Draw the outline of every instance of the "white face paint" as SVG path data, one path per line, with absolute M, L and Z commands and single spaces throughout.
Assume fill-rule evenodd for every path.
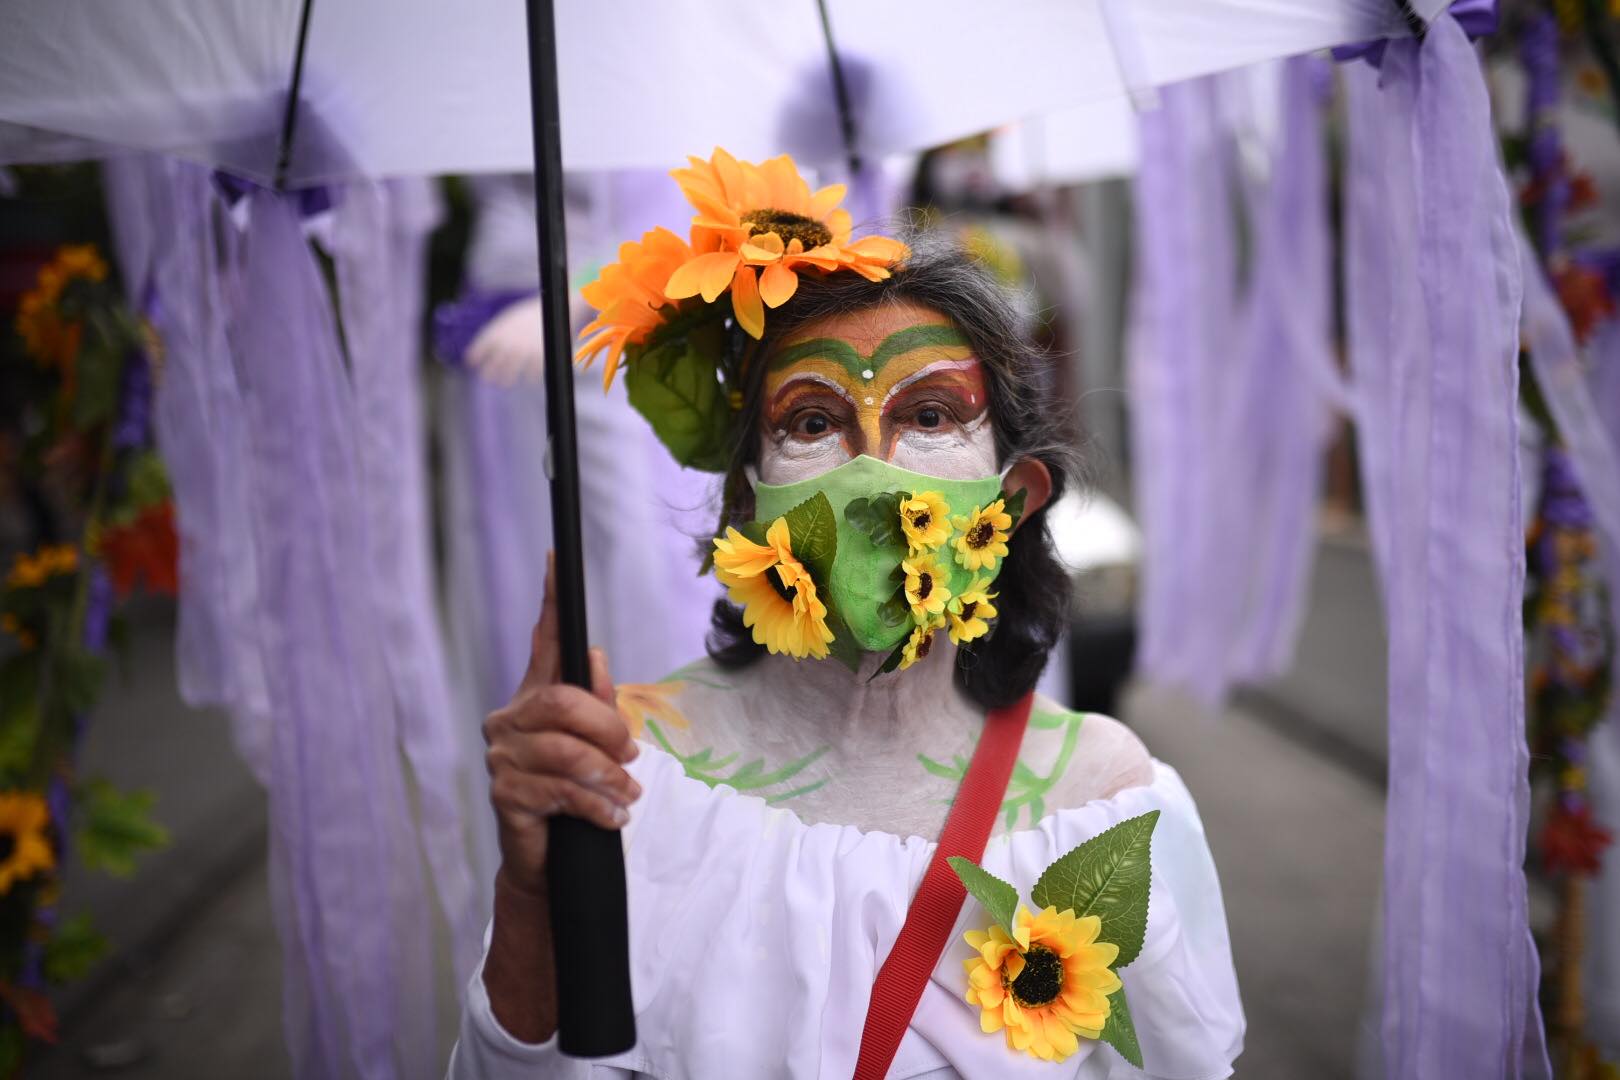
M 956 331 L 936 318 L 917 319 L 917 309 L 893 308 L 827 321 L 818 336 L 788 344 L 779 354 L 766 378 L 759 478 L 770 484 L 785 484 L 813 478 L 864 453 L 908 470 L 947 479 L 973 479 L 997 473 L 997 457 L 982 363 Z

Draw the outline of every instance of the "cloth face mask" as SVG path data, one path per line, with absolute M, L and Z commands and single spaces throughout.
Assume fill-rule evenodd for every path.
M 1007 552 L 1007 541 L 1022 509 L 1023 492 L 1004 497 L 999 474 L 972 480 L 951 480 L 910 472 L 863 454 L 816 477 L 784 485 L 755 483 L 756 521 L 730 541 L 716 542 L 716 566 L 722 581 L 732 586 L 732 599 L 745 601 L 745 622 L 754 628 L 755 640 L 776 651 L 815 656 L 831 654 L 855 667 L 860 652 L 891 652 L 882 669 L 905 668 L 925 654 L 934 632 L 943 631 L 960 644 L 984 635 L 996 613 L 990 587 Z M 774 604 L 761 588 L 738 588 L 736 584 L 746 572 L 778 575 L 769 584 L 777 598 Z M 824 605 L 828 638 L 817 624 L 817 604 Z M 773 557 L 783 568 L 756 569 Z M 812 580 L 801 585 L 799 566 Z

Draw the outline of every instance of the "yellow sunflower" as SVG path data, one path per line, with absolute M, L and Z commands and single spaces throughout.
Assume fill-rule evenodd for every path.
M 997 499 L 981 509 L 976 507 L 970 515 L 954 519 L 953 525 L 963 534 L 955 541 L 956 561 L 969 570 L 994 569 L 998 559 L 1008 555 L 1007 541 L 1013 524 L 1011 516 L 1006 512 L 1004 499 Z
M 66 373 L 72 372 L 78 351 L 82 330 L 78 321 L 63 318 L 58 307 L 62 294 L 76 278 L 98 283 L 106 279 L 108 267 L 93 245 L 69 245 L 58 249 L 52 261 L 39 271 L 34 288 L 22 296 L 18 304 L 15 327 L 27 350 L 42 364 L 53 364 Z
M 1108 996 L 1121 988 L 1120 978 L 1110 967 L 1118 956 L 1117 945 L 1096 941 L 1101 925 L 1099 916 L 1076 917 L 1070 909 L 1060 913 L 1050 905 L 1035 917 L 1020 905 L 1011 938 L 999 924 L 985 932 L 969 931 L 964 938 L 979 954 L 963 963 L 968 973 L 967 1003 L 981 1007 L 981 1028 L 986 1034 L 1004 1030 L 1008 1047 L 1046 1060 L 1063 1061 L 1078 1050 L 1078 1038 L 1098 1039 L 1111 1011 Z
M 947 602 L 946 617 L 950 640 L 957 644 L 963 644 L 984 636 L 989 630 L 988 620 L 994 619 L 999 613 L 992 602 L 998 594 L 988 592 L 989 581 L 975 576 L 970 585 Z
M 951 595 L 948 585 L 948 573 L 939 569 L 933 555 L 927 555 L 901 562 L 901 567 L 905 574 L 904 589 L 905 598 L 917 623 L 923 626 L 942 614 Z
M 938 548 L 950 535 L 949 505 L 939 492 L 923 491 L 901 500 L 899 507 L 903 529 L 909 548 L 909 554 L 915 556 Z
M 673 301 L 700 295 L 710 304 L 730 288 L 736 322 L 756 339 L 764 334 L 764 307 L 778 308 L 796 292 L 799 270 L 809 268 L 822 271 L 851 270 L 873 281 L 889 277 L 889 268 L 910 254 L 906 245 L 881 235 L 852 240 L 850 212 L 839 207 L 846 190 L 844 185 L 831 185 L 812 192 L 789 156 L 782 155 L 758 164 L 738 160 L 717 146 L 709 161 L 689 157 L 690 167 L 671 172 L 697 213 L 691 228 L 692 257 L 670 277 L 664 295 Z
M 576 363 L 587 368 L 597 354 L 607 349 L 603 388 L 610 387 L 627 345 L 643 343 L 662 324 L 673 308 L 664 293 L 671 274 L 693 255 L 688 244 L 666 228 L 657 227 L 644 234 L 640 242 L 624 242 L 619 249 L 619 260 L 604 267 L 597 278 L 581 290 L 582 298 L 598 311 L 597 317 L 580 331 L 585 340 L 576 351 Z
M 49 820 L 49 810 L 43 798 L 33 792 L 11 791 L 0 793 L 0 895 L 8 894 L 16 883 L 32 877 L 41 871 L 53 869 L 55 863 L 54 852 L 45 833 L 45 828 Z
M 914 664 L 926 658 L 930 651 L 935 633 L 943 626 L 943 620 L 938 616 L 926 623 L 916 626 L 902 649 L 902 657 L 897 670 L 905 670 Z
M 752 627 L 754 640 L 774 654 L 783 652 L 796 658 L 825 658 L 834 635 L 826 623 L 827 609 L 810 574 L 792 552 L 790 531 L 784 518 L 777 518 L 766 531 L 766 544 L 757 544 L 729 526 L 725 537 L 714 539 L 716 576 L 728 589 L 729 600 L 742 606 L 745 626 Z
M 686 684 L 684 680 L 670 680 L 664 682 L 645 684 L 620 684 L 615 687 L 616 705 L 631 731 L 632 737 L 639 738 L 645 728 L 647 720 L 651 719 L 678 728 L 688 728 L 688 722 L 676 701 Z

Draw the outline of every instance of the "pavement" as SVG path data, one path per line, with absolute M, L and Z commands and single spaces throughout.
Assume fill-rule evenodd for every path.
M 1158 756 L 1176 766 L 1197 799 L 1220 872 L 1249 1031 L 1236 1076 L 1258 1080 L 1350 1080 L 1379 887 L 1382 834 L 1383 647 L 1370 568 L 1363 545 L 1334 542 L 1322 545 L 1296 669 L 1274 685 L 1243 693 L 1219 716 L 1164 691 L 1134 688 L 1120 710 Z M 63 1045 L 27 1071 L 46 1080 L 109 1076 L 179 1080 L 222 1077 L 276 1080 L 291 1074 L 281 1039 L 280 955 L 266 897 L 263 796 L 230 750 L 227 721 L 217 713 L 186 710 L 175 695 L 169 624 L 163 612 L 144 612 L 124 681 L 95 719 L 84 750 L 86 769 L 160 791 L 159 811 L 175 841 L 125 883 L 97 877 L 69 880 L 68 907 L 89 906 L 115 941 L 117 952 L 74 994 L 63 997 Z

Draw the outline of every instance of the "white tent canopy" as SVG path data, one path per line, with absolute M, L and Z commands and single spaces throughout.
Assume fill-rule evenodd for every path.
M 1028 0 L 991 9 L 968 0 L 872 3 L 868 0 L 827 0 L 829 21 L 852 94 L 862 152 L 873 157 L 938 144 L 1018 119 L 1263 60 L 1407 31 L 1393 0 Z M 0 8 L 0 161 L 58 159 L 74 149 L 61 136 L 179 155 L 265 181 L 273 176 L 304 0 L 165 0 L 160 4 L 103 0 L 10 0 Z M 821 21 L 816 0 L 763 4 L 732 0 L 559 0 L 557 11 L 565 167 L 572 169 L 667 167 L 719 143 L 746 159 L 789 151 L 811 165 L 837 162 L 844 156 Z M 343 0 L 312 3 L 296 137 L 287 180 L 293 186 L 352 178 L 531 169 L 525 10 L 520 0 Z M 1417 0 L 1419 15 L 1432 16 L 1447 0 Z

